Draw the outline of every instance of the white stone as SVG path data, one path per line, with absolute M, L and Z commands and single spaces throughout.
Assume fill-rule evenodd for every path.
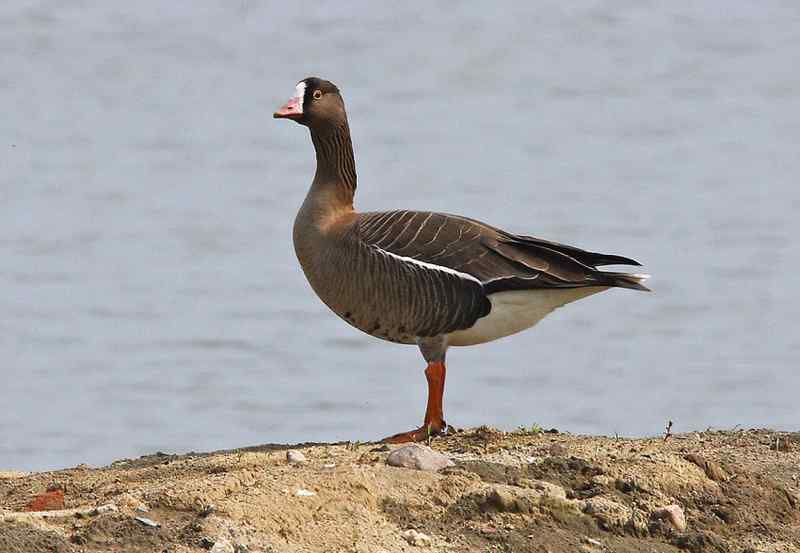
M 306 462 L 306 456 L 301 452 L 297 450 L 288 450 L 286 454 L 288 464 L 300 464 Z
M 233 546 L 227 539 L 221 538 L 215 542 L 213 546 L 210 550 L 210 553 L 235 553 L 235 550 Z
M 656 519 L 667 520 L 677 532 L 684 532 L 687 527 L 686 517 L 682 508 L 678 504 L 673 504 L 654 510 L 651 516 Z
M 144 517 L 136 517 L 135 520 L 140 523 L 146 526 L 156 528 L 160 527 L 160 524 L 156 522 L 151 519 Z
M 446 467 L 454 466 L 454 463 L 446 456 L 434 450 L 427 446 L 419 444 L 411 444 L 392 451 L 388 456 L 386 462 L 391 466 L 430 471 L 436 471 Z
M 295 496 L 302 497 L 311 497 L 316 495 L 316 493 L 312 491 L 305 489 L 299 489 L 295 492 Z

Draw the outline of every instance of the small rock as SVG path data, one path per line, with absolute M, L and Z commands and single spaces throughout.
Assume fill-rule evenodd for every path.
M 156 528 L 160 527 L 160 524 L 148 518 L 144 517 L 136 517 L 135 520 L 141 524 L 142 524 L 149 527 Z
M 411 529 L 403 532 L 401 535 L 410 545 L 417 546 L 423 546 L 431 544 L 431 538 L 427 535 L 418 531 Z
M 555 443 L 550 445 L 549 452 L 550 456 L 557 457 L 565 457 L 567 454 L 567 449 L 563 444 Z
M 637 487 L 633 481 L 629 480 L 620 479 L 616 479 L 614 483 L 615 488 L 623 493 L 629 494 L 637 490 Z
M 115 504 L 111 503 L 109 504 L 101 505 L 96 507 L 89 512 L 89 516 L 96 516 L 102 514 L 113 512 L 118 512 L 119 510 Z
M 630 518 L 630 510 L 623 505 L 602 497 L 593 497 L 585 501 L 583 511 L 597 520 L 601 528 L 608 530 L 615 528 L 622 528 Z
M 613 480 L 608 476 L 601 474 L 602 475 L 597 475 L 591 478 L 592 483 L 598 486 L 605 487 L 609 487 Z
M 311 497 L 316 495 L 316 493 L 312 491 L 304 489 L 299 489 L 295 492 L 295 496 L 302 497 Z
M 327 463 L 323 465 L 323 468 L 328 469 L 332 469 L 336 467 L 336 464 L 334 463 Z
M 290 464 L 300 464 L 306 462 L 306 456 L 301 452 L 297 450 L 289 450 L 286 452 L 287 462 Z
M 651 516 L 656 519 L 668 521 L 673 527 L 677 531 L 682 533 L 686 530 L 687 526 L 685 515 L 683 510 L 679 505 L 673 504 L 656 510 L 652 512 Z
M 213 546 L 210 550 L 210 553 L 235 553 L 234 547 L 227 539 L 221 538 L 215 542 Z
M 604 544 L 600 541 L 589 537 L 585 537 L 584 536 L 583 541 L 588 544 L 597 547 L 604 547 Z
M 142 513 L 146 513 L 149 511 L 148 507 L 143 504 L 139 504 L 141 505 L 136 506 L 135 511 Z
M 566 490 L 561 486 L 542 480 L 532 481 L 531 488 L 545 497 L 562 500 L 566 500 L 567 498 Z
M 427 446 L 419 444 L 411 444 L 392 451 L 387 458 L 386 463 L 391 466 L 430 471 L 436 471 L 446 467 L 454 466 L 454 464 L 447 456 L 435 451 Z

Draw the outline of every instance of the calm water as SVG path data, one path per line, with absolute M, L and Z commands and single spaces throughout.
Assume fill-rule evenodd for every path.
M 313 173 L 313 152 L 306 129 L 270 117 L 303 77 L 316 73 L 341 85 L 349 109 L 359 172 L 359 208 L 419 208 L 461 213 L 513 230 L 643 260 L 655 294 L 613 290 L 557 312 L 531 331 L 493 344 L 450 351 L 446 415 L 456 426 L 487 424 L 508 428 L 535 423 L 581 433 L 658 434 L 670 418 L 678 430 L 744 425 L 798 429 L 800 275 L 800 154 L 800 6 L 795 2 L 585 2 L 519 3 L 512 8 L 425 3 L 424 9 L 361 7 L 299 8 L 293 2 L 72 2 L 14 0 L 0 5 L 0 368 L 0 468 L 41 469 L 112 460 L 158 450 L 181 452 L 281 441 L 373 439 L 417 425 L 424 409 L 423 362 L 415 348 L 381 343 L 339 322 L 314 296 L 298 268 L 291 244 L 291 224 Z

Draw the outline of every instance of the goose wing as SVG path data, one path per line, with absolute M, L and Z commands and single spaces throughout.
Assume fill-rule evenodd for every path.
M 472 276 L 480 281 L 487 294 L 508 290 L 560 288 L 574 288 L 590 286 L 612 286 L 648 290 L 641 284 L 645 276 L 599 271 L 598 266 L 613 264 L 640 265 L 635 260 L 619 256 L 597 253 L 529 236 L 512 234 L 468 218 L 440 213 L 401 210 L 397 211 L 363 213 L 358 219 L 359 240 L 373 248 L 412 260 L 442 267 Z

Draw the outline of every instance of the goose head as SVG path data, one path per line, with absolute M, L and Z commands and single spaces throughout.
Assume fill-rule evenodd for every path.
M 337 86 L 329 81 L 315 77 L 309 77 L 297 83 L 294 95 L 279 109 L 273 114 L 274 118 L 290 119 L 302 125 L 315 128 L 338 125 L 346 121 L 346 114 L 343 101 Z

